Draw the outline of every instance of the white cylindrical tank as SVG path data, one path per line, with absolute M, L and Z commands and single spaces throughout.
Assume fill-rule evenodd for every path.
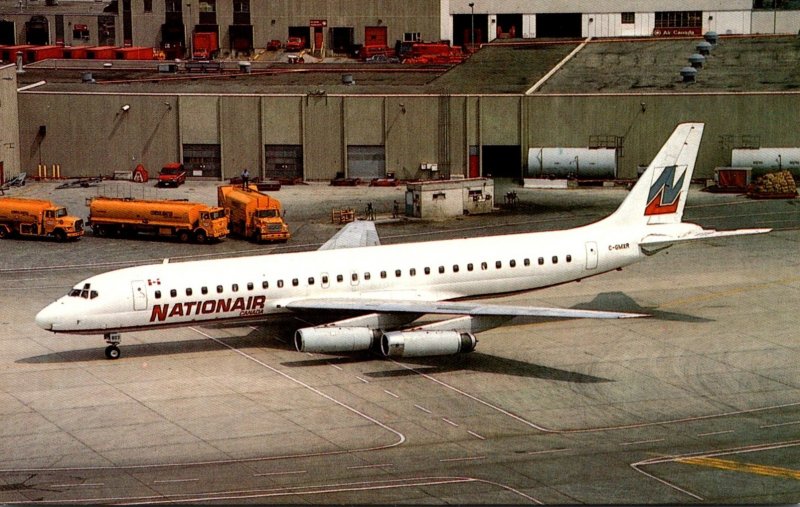
M 616 150 L 612 148 L 578 148 L 556 147 L 535 147 L 529 149 L 528 156 L 527 177 L 538 178 L 566 178 L 591 179 L 612 179 L 616 177 Z
M 751 167 L 753 176 L 758 176 L 770 171 L 785 170 L 791 171 L 793 175 L 800 176 L 800 148 L 780 147 L 774 148 L 738 149 L 732 149 L 731 162 L 731 167 Z

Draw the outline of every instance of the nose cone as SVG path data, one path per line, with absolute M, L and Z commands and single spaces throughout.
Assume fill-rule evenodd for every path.
M 43 329 L 50 331 L 54 331 L 54 326 L 58 316 L 58 309 L 59 303 L 56 302 L 49 305 L 36 314 L 35 319 L 36 324 Z

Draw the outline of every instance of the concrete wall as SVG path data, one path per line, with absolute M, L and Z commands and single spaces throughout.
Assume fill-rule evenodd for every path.
M 181 146 L 186 143 L 221 144 L 223 179 L 238 175 L 245 165 L 256 175 L 264 169 L 264 144 L 302 145 L 306 180 L 325 180 L 347 170 L 347 147 L 351 145 L 385 146 L 386 170 L 406 179 L 429 176 L 418 167 L 423 163 L 434 163 L 451 174 L 466 176 L 469 146 L 519 146 L 523 162 L 529 146 L 589 146 L 592 136 L 624 136 L 618 171 L 619 178 L 635 178 L 637 166 L 648 164 L 676 124 L 687 120 L 707 123 L 696 175 L 710 178 L 715 167 L 730 165 L 730 151 L 746 136 L 760 139 L 762 146 L 800 147 L 800 130 L 786 127 L 796 123 L 796 111 L 800 111 L 800 93 L 558 96 L 360 96 L 338 95 L 306 96 L 180 96 L 163 95 L 62 94 L 37 92 L 19 93 L 19 152 L 21 169 L 35 175 L 40 156 L 44 164 L 61 164 L 64 176 L 111 174 L 115 170 L 130 170 L 140 161 L 152 172 L 166 162 L 181 159 Z M 12 113 L 3 106 L 4 124 L 14 125 Z M 39 125 L 47 126 L 45 138 L 37 139 Z M 127 113 L 120 110 L 125 103 L 131 106 Z
M 798 34 L 800 26 L 800 11 L 782 11 L 784 10 L 772 11 L 767 10 L 763 11 L 752 11 L 752 22 L 751 33 L 758 34 L 769 34 L 773 33 L 784 34 L 788 33 L 793 34 Z
M 20 172 L 20 130 L 17 94 L 17 84 L 16 67 L 12 65 L 0 66 L 0 162 L 2 164 L 5 181 L 15 176 Z

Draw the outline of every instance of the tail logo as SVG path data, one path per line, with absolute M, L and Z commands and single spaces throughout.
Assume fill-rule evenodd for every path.
M 685 175 L 685 170 L 680 176 L 677 182 L 675 182 L 675 175 L 677 166 L 672 165 L 665 167 L 658 179 L 654 182 L 649 191 L 648 200 L 644 215 L 649 216 L 675 213 L 678 207 L 680 195 Z

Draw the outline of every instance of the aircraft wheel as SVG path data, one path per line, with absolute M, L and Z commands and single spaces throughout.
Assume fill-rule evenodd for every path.
M 111 359 L 112 360 L 117 359 L 120 357 L 121 353 L 119 348 L 115 345 L 109 345 L 105 350 L 105 355 L 107 359 Z

